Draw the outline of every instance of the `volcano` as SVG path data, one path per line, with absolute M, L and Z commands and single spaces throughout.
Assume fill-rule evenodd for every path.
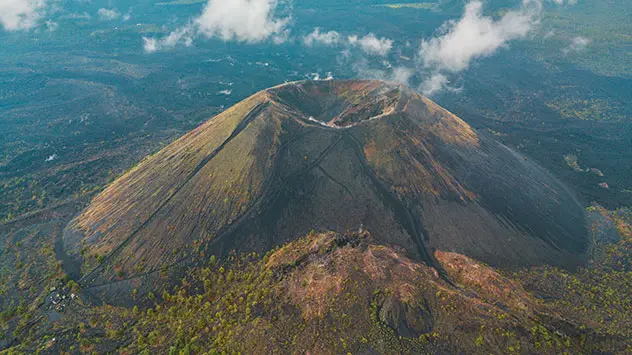
M 478 133 L 461 119 L 405 86 L 377 81 L 326 81 L 292 82 L 261 91 L 230 108 L 143 161 L 104 190 L 67 227 L 62 238 L 66 253 L 82 265 L 81 286 L 88 288 L 104 287 L 115 282 L 143 279 L 205 255 L 227 256 L 232 252 L 266 251 L 315 230 L 341 232 L 367 229 L 379 243 L 400 246 L 412 259 L 436 266 L 435 250 L 460 253 L 492 265 L 509 267 L 546 264 L 571 267 L 583 262 L 588 240 L 583 206 L 559 180 L 530 160 L 485 135 Z

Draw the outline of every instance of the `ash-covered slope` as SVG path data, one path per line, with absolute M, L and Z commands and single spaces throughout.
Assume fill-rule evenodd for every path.
M 477 133 L 463 121 L 426 98 L 402 86 L 376 81 L 309 81 L 282 85 L 257 93 L 214 118 L 146 160 L 108 187 L 68 226 L 64 234 L 65 250 L 83 264 L 83 287 L 95 287 L 117 281 L 145 277 L 200 256 L 238 251 L 265 250 L 307 233 L 312 229 L 342 231 L 367 228 L 378 241 L 403 246 L 411 257 L 435 265 L 434 249 L 461 253 L 495 265 L 522 265 L 546 263 L 567 266 L 581 262 L 588 241 L 583 209 L 566 187 L 538 165 L 491 139 Z

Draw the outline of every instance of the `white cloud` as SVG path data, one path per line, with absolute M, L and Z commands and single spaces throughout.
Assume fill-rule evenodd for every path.
M 163 48 L 159 44 L 159 40 L 154 38 L 143 37 L 143 47 L 145 52 L 148 53 L 152 53 L 156 52 L 161 49 Z
M 431 95 L 443 90 L 447 86 L 448 82 L 448 77 L 440 73 L 434 73 L 430 78 L 426 80 L 422 83 L 420 88 L 424 95 Z
M 392 67 L 390 65 L 385 66 L 383 62 L 382 66 L 376 66 L 374 62 L 369 61 L 368 57 L 362 56 L 354 58 L 350 55 L 339 59 L 341 62 L 340 64 L 351 68 L 355 72 L 358 77 L 365 79 L 372 79 L 396 82 L 403 84 L 408 85 L 410 78 L 416 74 L 415 69 L 402 66 Z
M 321 33 L 320 28 L 316 27 L 313 32 L 303 37 L 303 43 L 308 46 L 312 46 L 316 44 L 330 45 L 336 45 L 341 43 L 342 37 L 338 32 L 334 31 L 330 31 Z
M 59 157 L 55 154 L 51 155 L 44 161 L 49 162 L 56 160 Z
M 200 16 L 193 19 L 186 25 L 172 32 L 168 36 L 159 39 L 143 37 L 144 50 L 149 53 L 171 48 L 179 44 L 190 46 L 197 37 L 204 36 L 208 38 L 216 37 L 226 41 L 234 40 L 239 42 L 256 43 L 270 39 L 276 44 L 280 44 L 286 41 L 289 36 L 288 26 L 291 17 L 281 18 L 277 16 L 278 0 L 208 0 Z
M 282 31 L 272 36 L 272 40 L 274 44 L 278 45 L 282 44 L 286 42 L 290 39 L 290 30 L 286 28 Z
M 193 21 L 198 32 L 208 37 L 217 37 L 226 41 L 234 40 L 244 42 L 260 42 L 274 36 L 283 36 L 285 29 L 289 22 L 290 18 L 276 18 L 275 13 L 278 5 L 277 0 L 209 0 L 200 16 Z
M 570 52 L 578 52 L 584 50 L 591 42 L 591 40 L 587 38 L 579 36 L 574 38 L 573 39 L 568 47 L 563 49 L 562 50 L 563 53 L 567 54 Z
M 181 43 L 187 46 L 191 46 L 194 40 L 192 31 L 192 27 L 184 27 L 172 32 L 167 36 L 160 39 L 151 38 L 143 37 L 143 47 L 146 53 L 153 53 L 162 50 L 175 47 L 177 44 Z
M 390 80 L 393 81 L 407 85 L 408 85 L 410 79 L 415 73 L 416 72 L 412 69 L 404 67 L 398 67 L 394 68 L 390 77 Z
M 46 27 L 49 32 L 53 32 L 57 30 L 59 26 L 59 24 L 58 23 L 51 20 L 47 20 L 45 23 Z
M 492 55 L 502 48 L 506 48 L 511 41 L 524 38 L 533 33 L 540 22 L 544 1 L 550 1 L 560 4 L 575 4 L 576 0 L 522 0 L 519 8 L 507 11 L 497 17 L 483 15 L 483 0 L 469 0 L 465 7 L 462 15 L 459 19 L 448 21 L 440 27 L 437 35 L 433 38 L 422 40 L 416 58 L 416 68 L 400 67 L 392 68 L 389 62 L 383 62 L 382 68 L 364 57 L 359 57 L 349 48 L 354 47 L 361 48 L 364 53 L 375 56 L 386 56 L 393 50 L 393 41 L 387 38 L 379 38 L 371 33 L 363 37 L 353 34 L 343 39 L 337 31 L 322 32 L 318 27 L 312 32 L 302 38 L 306 46 L 324 45 L 343 47 L 338 65 L 350 65 L 357 75 L 363 77 L 395 81 L 407 84 L 413 76 L 422 80 L 419 90 L 429 95 L 445 90 L 456 92 L 463 90 L 451 85 L 451 76 L 467 69 L 474 60 Z M 572 46 L 573 50 L 581 50 L 587 43 L 576 40 Z M 555 33 L 550 31 L 544 38 L 552 37 Z M 405 46 L 410 47 L 410 42 L 406 41 Z
M 341 45 L 354 46 L 358 47 L 368 55 L 386 56 L 392 49 L 393 45 L 393 41 L 387 38 L 377 38 L 372 32 L 362 37 L 354 34 L 349 36 L 345 39 L 337 32 L 332 30 L 325 32 L 321 32 L 320 28 L 316 27 L 311 33 L 303 37 L 303 43 L 307 46 L 323 45 L 330 46 Z
M 479 0 L 474 0 L 466 4 L 463 15 L 460 19 L 446 22 L 440 29 L 440 33 L 437 37 L 421 41 L 421 46 L 418 54 L 421 62 L 422 69 L 428 77 L 421 85 L 420 89 L 426 94 L 430 95 L 447 88 L 449 82 L 447 74 L 460 72 L 468 68 L 471 62 L 476 59 L 493 55 L 499 49 L 507 46 L 510 41 L 526 37 L 539 23 L 542 10 L 542 0 L 523 0 L 521 8 L 508 11 L 498 19 L 483 15 L 483 3 Z
M 450 21 L 443 26 L 444 32 L 441 36 L 421 41 L 421 48 L 419 53 L 423 61 L 424 66 L 452 72 L 458 72 L 467 68 L 473 59 L 492 55 L 498 49 L 512 40 L 525 37 L 538 21 L 541 5 L 539 1 L 526 0 L 518 11 L 509 11 L 497 20 L 482 15 L 483 2 L 476 0 L 467 4 L 463 16 L 457 21 Z
M 7 31 L 27 30 L 36 26 L 44 14 L 47 5 L 46 0 L 0 0 L 0 25 Z
M 97 13 L 100 20 L 106 21 L 110 21 L 118 19 L 121 15 L 116 9 L 112 9 L 100 8 Z
M 385 38 L 377 38 L 373 33 L 369 33 L 369 34 L 361 38 L 355 35 L 349 36 L 348 40 L 351 45 L 357 45 L 366 53 L 371 55 L 386 56 L 391 50 L 393 45 L 393 41 L 389 39 Z

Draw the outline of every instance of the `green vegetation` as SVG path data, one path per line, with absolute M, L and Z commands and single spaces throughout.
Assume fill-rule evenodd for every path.
M 548 102 L 547 106 L 560 114 L 561 117 L 569 119 L 575 119 L 597 121 L 610 121 L 614 122 L 632 119 L 632 118 L 620 113 L 622 109 L 613 107 L 611 102 L 601 99 L 596 99 L 584 100 L 573 98 L 565 98 Z
M 157 297 L 150 293 L 131 308 L 108 306 L 74 308 L 55 328 L 25 331 L 22 343 L 10 351 L 31 353 L 40 350 L 63 352 L 78 349 L 85 352 L 152 353 L 186 354 L 191 353 L 303 353 L 309 351 L 321 353 L 418 353 L 459 352 L 485 354 L 501 349 L 507 354 L 534 353 L 546 354 L 606 352 L 623 353 L 631 349 L 632 280 L 630 274 L 632 255 L 632 213 L 628 210 L 609 212 L 594 206 L 615 224 L 622 239 L 619 244 L 603 245 L 605 252 L 594 264 L 575 273 L 551 267 L 540 267 L 501 275 L 494 270 L 469 258 L 453 253 L 437 253 L 437 257 L 456 286 L 445 283 L 431 268 L 413 262 L 389 247 L 375 245 L 368 233 L 340 235 L 313 233 L 261 256 L 254 253 L 230 258 L 222 266 L 214 262 L 191 269 L 181 283 Z M 0 315 L 6 330 L 8 319 L 34 311 L 21 302 Z
M 583 171 L 578 162 L 578 158 L 577 155 L 573 154 L 566 154 L 568 155 L 564 155 L 564 160 L 568 166 L 574 170 L 574 171 L 579 172 Z
M 526 288 L 536 294 L 547 309 L 558 312 L 564 316 L 567 322 L 580 325 L 582 331 L 581 344 L 583 349 L 590 349 L 595 338 L 610 339 L 594 349 L 603 352 L 626 353 L 632 350 L 632 288 L 632 210 L 627 208 L 610 212 L 598 206 L 593 206 L 588 210 L 599 212 L 616 226 L 620 239 L 617 243 L 598 241 L 593 253 L 595 257 L 590 266 L 581 269 L 574 273 L 554 267 L 538 267 L 521 271 L 514 275 Z M 539 328 L 533 332 L 544 334 Z M 593 227 L 594 234 L 600 231 Z M 545 336 L 543 341 L 547 341 Z
M 629 56 L 629 49 L 632 44 L 632 23 L 626 18 L 632 9 L 632 4 L 627 1 L 614 1 L 605 3 L 600 1 L 581 1 L 574 6 L 562 7 L 550 7 L 544 12 L 543 27 L 555 29 L 551 45 L 546 48 L 546 58 L 554 57 L 564 61 L 568 61 L 593 72 L 608 76 L 628 76 L 632 74 L 632 68 L 627 61 L 621 59 Z M 582 51 L 567 53 L 559 49 L 568 48 L 573 38 L 580 36 L 586 38 L 590 41 L 589 46 Z

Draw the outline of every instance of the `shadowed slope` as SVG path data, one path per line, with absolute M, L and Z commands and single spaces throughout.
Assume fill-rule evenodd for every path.
M 435 248 L 473 256 L 491 264 L 518 265 L 548 263 L 569 266 L 581 262 L 587 240 L 583 210 L 566 187 L 541 168 L 502 145 L 474 131 L 466 123 L 429 100 L 404 87 L 376 81 L 321 81 L 284 84 L 253 95 L 149 158 L 108 187 L 82 214 L 70 223 L 63 237 L 67 252 L 83 262 L 83 285 L 94 287 L 153 273 L 165 266 L 186 262 L 210 253 L 226 254 L 230 250 L 265 250 L 315 229 L 342 231 L 364 227 L 372 231 L 377 240 L 403 246 L 412 257 L 436 265 L 433 254 Z

